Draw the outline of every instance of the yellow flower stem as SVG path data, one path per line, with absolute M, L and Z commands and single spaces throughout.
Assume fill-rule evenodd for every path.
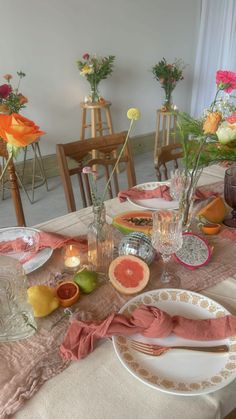
M 4 177 L 5 174 L 9 164 L 12 157 L 12 154 L 9 154 L 7 161 L 1 173 L 0 178 L 0 183 Z
M 102 204 L 104 200 L 109 186 L 114 173 L 117 167 L 122 156 L 124 150 L 126 146 L 129 136 L 131 132 L 134 120 L 133 118 L 130 123 L 130 126 L 124 143 L 121 149 L 120 153 L 118 157 L 111 173 L 108 180 L 106 185 L 105 188 L 104 192 L 102 196 L 101 200 Z

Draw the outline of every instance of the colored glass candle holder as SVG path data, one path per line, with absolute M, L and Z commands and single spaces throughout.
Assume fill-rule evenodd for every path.
M 75 245 L 69 244 L 70 245 L 66 245 L 63 249 L 64 269 L 65 271 L 70 272 L 75 272 L 79 269 L 80 263 L 80 252 L 79 248 Z

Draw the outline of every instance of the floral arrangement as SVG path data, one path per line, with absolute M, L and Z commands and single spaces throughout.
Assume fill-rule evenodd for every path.
M 185 192 L 186 204 L 186 213 L 184 219 L 186 221 L 193 192 L 197 184 L 202 169 L 210 164 L 224 160 L 236 161 L 236 106 L 228 100 L 222 102 L 222 98 L 218 98 L 220 92 L 231 93 L 236 87 L 236 73 L 229 71 L 219 70 L 216 74 L 216 82 L 217 88 L 214 100 L 208 109 L 203 112 L 202 118 L 198 119 L 192 118 L 188 113 L 178 112 L 177 116 L 177 120 L 183 146 L 184 154 L 184 162 L 186 179 L 189 178 Z
M 97 172 L 92 169 L 91 167 L 87 166 L 83 168 L 82 172 L 89 175 L 92 200 L 92 202 L 94 207 L 98 206 L 102 206 L 103 203 L 105 199 L 107 191 L 114 173 L 117 168 L 118 165 L 129 138 L 133 125 L 134 121 L 140 119 L 140 113 L 139 109 L 135 108 L 130 108 L 127 112 L 127 118 L 130 119 L 130 124 L 125 141 L 121 149 L 111 173 L 107 182 L 103 193 L 102 196 L 98 196 L 97 181 Z
M 46 132 L 40 131 L 39 127 L 32 121 L 19 114 L 19 111 L 24 107 L 28 100 L 19 90 L 21 79 L 26 75 L 21 71 L 16 73 L 19 77 L 18 85 L 14 88 L 11 83 L 13 77 L 11 74 L 7 74 L 2 77 L 8 82 L 0 86 L 0 140 L 7 142 L 8 159 L 0 175 L 0 181 L 2 180 L 12 157 L 17 157 L 18 154 L 21 148 L 30 144 Z
M 28 99 L 21 93 L 19 91 L 21 80 L 21 79 L 25 77 L 25 73 L 21 72 L 20 70 L 17 74 L 19 78 L 18 82 L 17 87 L 13 88 L 11 81 L 14 77 L 10 74 L 6 74 L 2 77 L 6 80 L 7 83 L 2 84 L 0 87 L 0 113 L 7 113 L 9 114 L 14 113 L 18 113 L 21 109 L 25 107 L 25 105 L 28 101 Z
M 99 84 L 101 80 L 105 79 L 112 74 L 114 61 L 115 60 L 115 56 L 110 55 L 106 57 L 97 57 L 96 55 L 92 55 L 85 53 L 82 58 L 82 60 L 77 60 L 77 65 L 81 76 L 85 77 L 90 84 L 91 90 L 91 101 L 94 102 L 99 100 L 98 84 Z
M 184 79 L 183 74 L 183 69 L 186 67 L 181 59 L 177 59 L 171 64 L 167 63 L 166 59 L 164 57 L 160 62 L 152 67 L 152 72 L 155 78 L 161 85 L 165 92 L 165 102 L 161 109 L 163 111 L 170 111 L 172 108 L 172 104 L 171 97 L 172 93 L 176 86 L 179 81 Z

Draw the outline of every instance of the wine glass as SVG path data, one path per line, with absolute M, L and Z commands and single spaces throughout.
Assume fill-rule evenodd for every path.
M 153 246 L 157 252 L 161 253 L 164 264 L 163 272 L 161 277 L 161 281 L 165 286 L 173 288 L 178 288 L 180 285 L 180 279 L 173 272 L 169 272 L 167 268 L 167 264 L 171 258 L 171 255 L 179 250 L 182 246 L 183 239 L 182 236 L 182 217 L 179 211 L 173 210 L 161 210 L 153 213 L 153 219 L 152 242 Z
M 224 224 L 230 227 L 236 228 L 236 166 L 233 166 L 226 170 L 225 174 L 224 183 L 224 198 L 227 204 L 233 209 L 231 213 L 232 214 L 232 218 L 228 218 L 224 220 Z

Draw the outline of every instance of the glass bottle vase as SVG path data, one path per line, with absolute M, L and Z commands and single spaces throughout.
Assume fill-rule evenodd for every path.
M 113 229 L 111 225 L 106 222 L 106 212 L 104 204 L 100 204 L 102 205 L 93 206 L 93 214 L 94 218 L 92 223 L 89 225 L 87 234 L 88 240 L 88 260 L 89 268 L 99 273 L 107 275 L 109 266 L 113 258 Z

